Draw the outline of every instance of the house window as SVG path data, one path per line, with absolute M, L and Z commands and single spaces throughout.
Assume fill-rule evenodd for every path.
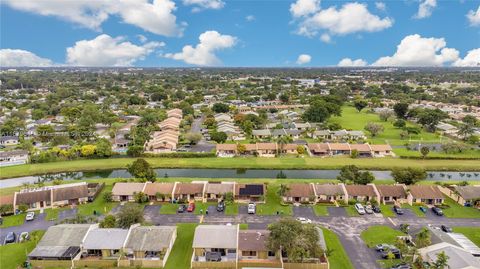
M 242 256 L 256 256 L 256 251 L 242 251 Z
M 274 254 L 276 253 L 272 251 L 268 251 L 268 257 L 272 257 L 277 256 Z

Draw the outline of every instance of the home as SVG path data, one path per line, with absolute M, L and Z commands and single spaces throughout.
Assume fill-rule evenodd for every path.
M 366 202 L 374 200 L 379 201 L 378 194 L 374 184 L 369 184 L 365 185 L 347 185 L 345 186 L 348 197 L 349 200 L 353 200 L 361 202 Z
M 254 130 L 252 131 L 252 135 L 255 139 L 259 139 L 261 140 L 266 139 L 271 137 L 272 135 L 271 131 L 268 129 L 262 129 L 258 130 Z
M 434 185 L 412 185 L 408 187 L 409 189 L 409 193 L 407 197 L 408 201 L 410 205 L 421 203 L 425 204 L 430 205 L 442 204 L 444 201 L 444 197 L 438 186 Z
M 177 230 L 176 226 L 141 226 L 137 224 L 131 227 L 124 249 L 126 259 L 119 260 L 119 267 L 126 266 L 132 266 L 146 268 L 155 268 L 164 267 L 168 258 L 174 243 L 177 236 Z
M 18 136 L 0 136 L 0 145 L 6 146 L 10 146 L 17 145 L 19 143 L 19 139 Z
M 113 186 L 112 193 L 112 200 L 115 201 L 121 201 L 119 202 L 128 201 L 135 201 L 135 194 L 142 192 L 144 193 L 145 191 L 146 183 L 132 183 L 134 182 L 126 183 L 122 182 L 118 182 Z
M 458 186 L 454 185 L 449 187 L 443 187 L 439 186 L 440 191 L 451 198 L 458 203 L 465 206 L 472 206 L 480 209 L 480 185 L 476 185 L 472 186 L 471 185 L 463 186 Z
M 372 157 L 372 150 L 369 144 L 367 143 L 363 144 L 350 144 L 350 147 L 353 153 L 354 149 L 355 150 L 358 152 L 358 157 Z
M 28 151 L 24 150 L 13 150 L 11 151 L 4 151 L 0 152 L 0 167 L 16 165 L 27 164 L 29 155 Z
M 230 115 L 223 113 L 219 113 L 215 115 L 214 114 L 215 121 L 218 122 L 224 121 L 231 122 L 233 121 Z
M 447 263 L 447 267 L 451 269 L 480 269 L 480 264 L 478 258 L 474 257 L 471 253 L 466 250 L 462 248 L 446 242 L 442 242 L 437 244 L 431 245 L 427 247 L 418 249 L 418 252 L 424 262 L 428 264 L 433 265 L 437 260 L 439 253 L 444 253 L 448 258 Z
M 148 195 L 150 201 L 161 201 L 163 202 L 172 200 L 175 183 L 155 183 L 147 182 L 144 191 L 145 194 Z
M 89 201 L 89 191 L 88 186 L 86 182 L 80 182 L 82 183 L 76 183 L 63 185 L 59 185 L 51 189 L 52 195 L 52 207 L 59 207 L 72 205 L 76 205 L 86 203 Z
M 217 144 L 216 147 L 216 155 L 219 157 L 234 157 L 237 153 L 237 145 L 235 144 Z
M 236 183 L 235 186 L 235 200 L 238 202 L 248 203 L 249 202 L 256 202 L 263 201 L 265 193 L 266 193 L 266 186 L 263 184 L 240 184 Z
M 308 203 L 315 202 L 315 194 L 313 184 L 307 183 L 296 183 L 292 184 L 289 184 L 285 193 L 282 197 L 282 198 L 284 202 L 293 203 Z
M 264 157 L 275 157 L 275 156 L 277 153 L 277 144 L 275 143 L 257 143 L 256 146 L 256 150 L 259 156 Z
M 339 183 L 341 184 L 314 184 L 314 191 L 315 193 L 316 201 L 322 203 L 326 202 L 329 203 L 333 203 L 336 201 L 341 201 L 345 203 L 349 202 L 348 201 L 348 197 L 345 186 L 343 183 Z
M 182 110 L 177 108 L 169 110 L 167 112 L 167 118 L 173 118 L 171 117 L 175 118 L 182 119 L 183 115 Z
M 435 126 L 438 131 L 444 135 L 453 135 L 457 134 L 459 130 L 454 126 L 450 124 L 446 123 L 440 123 Z
M 330 155 L 350 155 L 351 151 L 350 144 L 346 143 L 328 143 L 328 144 Z
M 402 184 L 398 184 L 394 185 L 376 185 L 376 187 L 380 196 L 380 200 L 379 202 L 383 204 L 398 204 L 407 203 L 407 197 L 406 186 Z
M 373 144 L 369 146 L 371 147 L 373 157 L 380 157 L 389 156 L 393 156 L 395 155 L 391 146 L 387 144 L 383 144 L 375 145 Z
M 208 201 L 214 201 L 218 202 L 219 201 L 224 200 L 227 193 L 231 193 L 233 197 L 234 189 L 234 182 L 210 182 L 206 184 L 205 196 L 205 200 Z
M 289 143 L 287 144 L 278 144 L 278 149 L 281 154 L 296 154 L 299 152 L 297 151 L 298 145 L 296 144 Z
M 224 225 L 198 225 L 195 230 L 192 247 L 193 249 L 193 254 L 191 264 L 191 268 L 236 268 L 239 226 L 235 225 L 230 226 Z M 219 256 L 220 260 L 214 261 L 211 260 L 212 256 L 216 258 Z
M 308 143 L 307 145 L 309 153 L 314 156 L 329 156 L 330 154 L 330 148 L 328 143 Z
M 195 200 L 199 201 L 203 200 L 205 187 L 206 183 L 176 183 L 174 193 L 174 200 L 183 200 L 190 201 Z
M 276 253 L 268 249 L 267 244 L 268 237 L 270 232 L 266 230 L 240 230 L 238 234 L 238 268 L 283 268 L 281 262 L 280 257 L 280 253 Z
M 343 130 L 339 130 L 331 132 L 330 136 L 332 140 L 343 141 L 352 140 L 356 141 L 357 140 L 363 140 L 367 138 L 363 132 L 364 131 L 348 131 L 344 129 Z
M 293 125 L 294 129 L 296 129 L 302 131 L 306 131 L 310 129 L 312 127 L 310 123 L 306 122 L 308 123 L 296 123 L 296 121 Z
M 318 130 L 314 131 L 312 136 L 314 139 L 327 140 L 331 139 L 331 134 L 330 130 Z
M 96 228 L 89 231 L 86 235 L 82 245 L 82 259 L 96 260 L 96 259 L 100 260 L 105 259 L 114 260 L 116 261 L 122 254 L 123 248 L 126 240 L 129 234 L 129 229 L 109 228 Z

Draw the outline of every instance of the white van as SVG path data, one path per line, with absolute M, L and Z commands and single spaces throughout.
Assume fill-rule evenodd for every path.
M 256 212 L 256 204 L 254 203 L 249 203 L 248 206 L 248 214 L 255 214 Z
M 357 210 L 358 214 L 363 215 L 366 213 L 365 209 L 362 204 L 358 203 L 356 204 L 355 205 L 355 209 Z

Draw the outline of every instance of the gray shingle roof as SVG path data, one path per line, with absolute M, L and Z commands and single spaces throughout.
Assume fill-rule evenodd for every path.
M 168 248 L 173 237 L 176 231 L 176 226 L 139 226 L 131 230 L 126 246 L 134 251 L 159 251 L 165 248 Z
M 51 226 L 46 232 L 37 246 L 53 247 L 56 246 L 80 246 L 84 237 L 87 233 L 91 226 L 91 224 L 61 224 L 59 225 Z
M 114 228 L 103 229 L 99 228 L 100 229 L 95 229 L 90 231 L 85 239 L 84 244 L 84 249 L 118 249 L 122 248 L 124 244 L 128 234 L 128 230 L 124 229 L 120 229 Z
M 238 228 L 237 226 L 215 225 L 201 225 L 196 227 L 193 242 L 193 248 L 237 248 L 237 238 Z

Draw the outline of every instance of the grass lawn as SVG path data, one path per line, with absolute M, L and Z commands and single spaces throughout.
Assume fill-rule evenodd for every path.
M 461 153 L 447 153 L 436 151 L 431 151 L 428 155 L 428 157 L 432 157 L 455 158 L 480 158 L 480 151 L 478 150 L 467 150 Z M 392 151 L 398 156 L 406 156 L 410 157 L 411 156 L 420 157 L 422 156 L 420 152 L 418 151 L 407 150 L 406 148 L 396 148 Z
M 344 248 L 337 235 L 332 231 L 326 228 L 322 228 L 324 236 L 328 250 L 328 258 L 330 265 L 330 269 L 352 269 L 354 268 Z
M 242 230 L 248 230 L 249 226 L 248 223 L 241 223 L 243 224 L 239 224 L 239 229 Z
M 394 167 L 412 167 L 423 168 L 428 170 L 451 171 L 480 171 L 479 160 L 424 160 L 389 158 L 360 158 L 354 159 L 347 157 L 323 158 L 308 157 L 300 158 L 286 156 L 278 158 L 245 157 L 239 158 L 218 158 L 214 157 L 204 158 L 144 158 L 155 168 L 204 168 L 259 169 L 338 169 L 346 165 L 356 165 L 362 169 L 379 170 L 388 170 Z M 0 179 L 15 177 L 52 173 L 78 171 L 94 171 L 114 169 L 123 169 L 129 164 L 136 160 L 135 158 L 116 158 L 112 159 L 81 160 L 46 163 L 19 165 L 15 166 L 3 167 Z
M 207 203 L 195 202 L 195 209 L 194 213 L 197 215 L 202 214 L 200 213 L 201 211 L 204 215 L 209 206 L 216 206 L 216 203 L 209 202 Z
M 349 205 L 344 207 L 348 216 L 353 216 L 351 217 L 360 216 L 354 206 L 355 205 Z
M 164 269 L 189 269 L 193 250 L 192 247 L 193 240 L 195 228 L 198 224 L 177 224 L 177 237 L 171 252 Z
M 361 237 L 368 247 L 373 247 L 378 244 L 385 243 L 390 244 L 394 244 L 397 236 L 405 235 L 401 231 L 395 230 L 388 226 L 377 225 L 370 227 L 366 230 L 361 233 Z
M 465 235 L 468 238 L 474 243 L 478 246 L 480 247 L 480 227 L 453 227 L 454 232 L 460 233 Z
M 57 220 L 60 212 L 71 209 L 70 207 L 63 207 L 61 208 L 49 208 L 44 210 L 45 214 L 46 214 L 45 217 L 46 220 Z
M 396 215 L 394 211 L 393 213 L 392 206 L 393 205 L 386 205 L 380 204 L 380 206 L 381 212 L 384 217 L 396 217 Z
M 233 203 L 229 204 L 226 204 L 225 211 L 225 215 L 238 215 L 239 208 L 239 204 L 237 203 Z
M 454 201 L 453 199 L 446 197 L 445 201 L 446 202 L 444 203 L 451 207 L 444 209 L 442 209 L 444 213 L 445 216 L 451 218 L 480 218 L 480 212 L 479 210 L 472 207 L 466 207 L 459 204 Z
M 21 266 L 26 259 L 26 254 L 31 252 L 43 235 L 45 231 L 34 231 L 30 233 L 31 237 L 30 241 L 23 243 L 17 243 L 0 246 L 0 267 L 3 269 L 13 269 Z
M 377 260 L 377 263 L 381 265 L 382 268 L 390 268 L 399 264 L 403 262 L 399 259 L 395 259 L 389 260 L 383 259 L 381 260 Z
M 78 206 L 78 214 L 81 215 L 86 216 L 93 215 L 94 210 L 95 211 L 99 214 L 106 214 L 112 210 L 118 203 L 119 202 L 105 202 L 103 198 L 103 194 L 106 192 L 111 191 L 113 187 L 113 185 L 105 185 L 104 189 L 101 192 L 92 203 L 83 204 Z
M 276 215 L 278 211 L 281 215 L 293 215 L 292 209 L 292 205 L 281 205 L 281 197 L 277 194 L 280 186 L 279 184 L 270 184 L 267 186 L 266 203 L 258 204 L 256 210 L 257 214 L 262 215 Z
M 408 204 L 404 204 L 403 203 L 402 208 L 410 209 L 417 217 L 425 217 L 425 213 L 420 210 L 420 206 L 416 205 L 411 206 Z
M 166 203 L 162 203 L 159 212 L 161 214 L 176 214 L 179 206 L 178 204 Z
M 328 211 L 328 207 L 334 206 L 333 205 L 327 204 L 317 204 L 313 206 L 313 209 L 316 216 L 327 216 L 329 215 Z
M 3 217 L 3 223 L 0 227 L 0 228 L 4 228 L 13 226 L 17 226 L 22 225 L 25 221 L 25 213 L 22 213 L 22 214 L 6 216 Z

